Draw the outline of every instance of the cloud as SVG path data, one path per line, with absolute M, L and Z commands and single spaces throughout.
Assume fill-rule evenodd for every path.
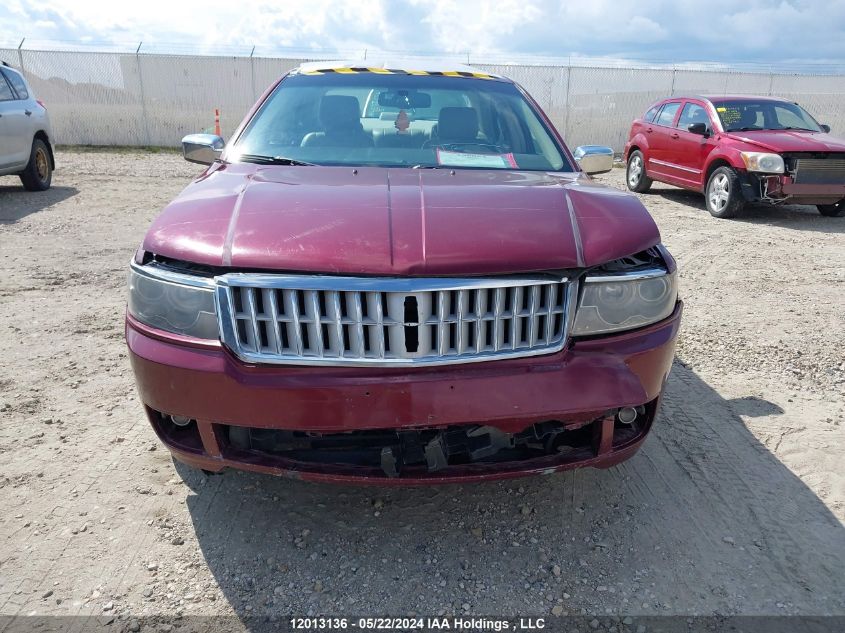
M 494 3 L 480 2 L 455 2 L 448 0 L 417 0 L 412 3 L 418 7 L 426 7 L 428 13 L 422 21 L 428 28 L 432 48 L 449 52 L 460 52 L 471 51 L 481 53 L 502 51 L 502 43 L 513 39 L 516 34 L 529 28 L 543 17 L 543 11 L 537 2 L 510 0 L 500 0 Z
M 218 0 L 147 0 L 142 3 L 117 3 L 112 0 L 52 0 L 47 7 L 23 0 L 5 0 L 0 6 L 0 36 L 16 44 L 20 40 L 56 39 L 124 44 L 144 40 L 146 46 L 177 46 L 179 51 L 209 52 L 235 46 L 248 51 L 254 44 L 266 53 L 288 49 L 341 51 L 347 57 L 374 50 L 457 54 L 469 51 L 476 59 L 483 56 L 514 59 L 534 55 L 564 57 L 575 55 L 682 62 L 693 60 L 774 63 L 781 58 L 810 63 L 820 59 L 845 61 L 845 3 L 810 0 L 710 0 L 705 4 L 683 0 L 640 0 L 636 3 L 601 0 L 577 3 L 566 0 L 374 0 L 350 2 L 323 0 L 254 0 L 245 4 Z

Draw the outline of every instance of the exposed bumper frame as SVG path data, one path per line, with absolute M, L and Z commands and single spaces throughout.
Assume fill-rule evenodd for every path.
M 196 419 L 202 446 L 188 451 L 161 437 L 178 460 L 214 472 L 229 467 L 317 481 L 396 484 L 472 481 L 547 473 L 584 466 L 609 467 L 635 454 L 650 427 L 672 362 L 682 309 L 680 301 L 672 315 L 659 323 L 633 331 L 571 342 L 563 351 L 545 356 L 439 368 L 375 368 L 259 367 L 246 365 L 218 344 L 193 346 L 127 318 L 126 337 L 141 399 L 147 408 Z M 510 434 L 550 418 L 581 426 L 588 421 L 598 433 L 593 453 L 572 458 L 555 455 L 517 462 L 470 464 L 433 473 L 421 472 L 389 478 L 330 464 L 311 469 L 279 460 L 256 459 L 254 455 L 227 449 L 218 434 L 221 423 L 262 428 L 302 429 L 319 432 L 387 428 L 444 427 L 457 424 L 485 423 Z M 619 446 L 612 445 L 613 417 L 607 418 L 608 409 L 654 403 L 641 435 Z
M 837 184 L 817 184 L 795 183 L 791 176 L 782 174 L 762 174 L 745 171 L 739 171 L 739 177 L 743 197 L 750 202 L 762 202 L 805 203 L 809 204 L 824 203 L 833 203 L 845 198 L 845 183 Z M 763 187 L 765 183 L 767 197 L 763 197 Z
M 468 483 L 550 474 L 583 467 L 610 468 L 630 458 L 640 449 L 652 425 L 659 406 L 659 399 L 652 404 L 654 413 L 648 417 L 646 425 L 635 439 L 617 446 L 612 445 L 613 417 L 604 418 L 593 423 L 594 440 L 591 454 L 580 453 L 574 456 L 551 456 L 516 462 L 480 463 L 448 467 L 441 471 L 429 473 L 418 467 L 410 473 L 403 472 L 400 477 L 387 477 L 373 470 L 321 464 L 319 469 L 279 458 L 261 459 L 247 453 L 229 450 L 215 457 L 181 450 L 169 444 L 159 435 L 175 459 L 192 467 L 212 472 L 219 472 L 231 468 L 313 482 L 365 485 L 412 485 Z M 203 433 L 204 444 L 208 445 L 217 440 L 209 423 Z

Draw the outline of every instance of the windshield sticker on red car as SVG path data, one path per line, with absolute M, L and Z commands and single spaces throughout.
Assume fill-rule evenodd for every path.
M 722 106 L 716 108 L 724 125 L 728 126 L 740 120 L 741 116 L 739 108 L 735 107 L 726 107 Z
M 461 152 L 444 150 L 437 148 L 436 152 L 438 164 L 446 166 L 465 167 L 513 168 L 514 169 L 519 168 L 512 153 L 502 154 L 482 154 Z

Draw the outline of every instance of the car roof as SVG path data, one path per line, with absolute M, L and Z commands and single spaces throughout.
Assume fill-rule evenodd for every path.
M 710 95 L 702 95 L 690 94 L 688 95 L 675 95 L 665 98 L 664 101 L 672 100 L 695 99 L 709 101 L 712 103 L 728 101 L 765 100 L 783 102 L 792 102 L 787 99 L 775 96 L 741 95 L 730 95 L 726 94 Z
M 511 81 L 503 77 L 466 65 L 446 61 L 428 60 L 421 62 L 410 62 L 399 60 L 384 60 L 380 61 L 368 60 L 351 61 L 347 60 L 321 61 L 304 63 L 294 69 L 293 73 L 309 74 L 315 75 L 333 73 L 349 74 L 370 72 L 380 74 L 438 75 Z

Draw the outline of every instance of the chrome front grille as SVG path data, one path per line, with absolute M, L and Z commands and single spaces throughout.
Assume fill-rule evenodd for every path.
M 219 277 L 217 297 L 222 341 L 242 360 L 258 363 L 322 365 L 413 365 L 469 362 L 548 353 L 562 348 L 569 328 L 569 307 L 574 300 L 575 284 L 559 277 L 544 276 L 473 279 L 436 278 L 416 279 L 230 274 Z
M 800 158 L 795 161 L 795 167 L 793 175 L 794 183 L 807 184 L 845 184 L 845 159 L 832 159 Z

